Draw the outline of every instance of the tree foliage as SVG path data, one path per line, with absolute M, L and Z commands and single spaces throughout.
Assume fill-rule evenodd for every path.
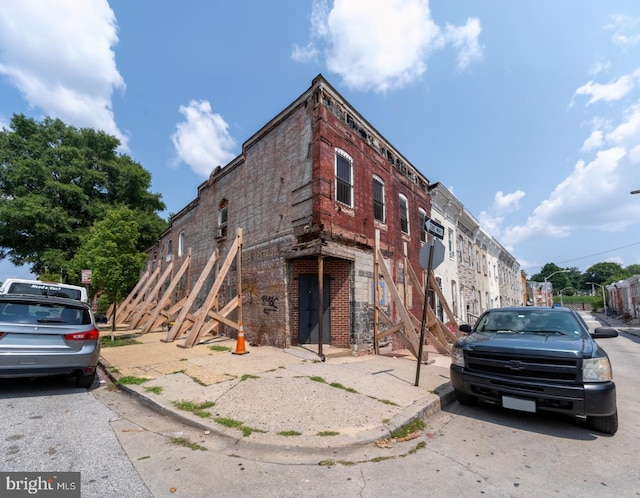
M 85 268 L 92 269 L 91 284 L 93 289 L 99 289 L 104 292 L 112 303 L 116 302 L 128 293 L 138 280 L 147 259 L 147 254 L 138 250 L 138 243 L 140 228 L 134 211 L 123 206 L 107 212 L 103 220 L 99 221 L 83 236 L 81 244 L 73 261 L 72 265 L 76 271 Z
M 165 208 L 160 195 L 149 192 L 151 174 L 126 155 L 117 154 L 120 140 L 103 132 L 85 128 L 79 129 L 66 125 L 62 121 L 46 118 L 41 122 L 19 115 L 14 115 L 9 129 L 0 130 L 0 258 L 7 258 L 15 265 L 30 265 L 32 273 L 39 274 L 46 273 L 60 275 L 62 281 L 77 282 L 79 277 L 70 264 L 84 236 L 95 222 L 104 218 L 109 209 L 120 206 L 129 207 L 138 223 L 139 235 L 136 239 L 136 249 L 141 251 L 151 246 L 166 227 L 166 222 L 157 214 Z

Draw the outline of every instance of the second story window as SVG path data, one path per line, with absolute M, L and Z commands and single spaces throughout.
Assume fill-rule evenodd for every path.
M 353 162 L 350 156 L 345 152 L 340 150 L 336 150 L 335 170 L 336 182 L 336 200 L 341 203 L 349 207 L 353 207 Z
M 373 178 L 373 197 L 374 219 L 380 222 L 385 223 L 385 198 L 384 183 L 379 177 L 375 176 Z
M 420 239 L 423 243 L 427 241 L 427 233 L 425 225 L 426 217 L 426 212 L 421 208 L 419 208 L 419 213 L 420 235 Z
M 400 194 L 399 198 L 400 218 L 400 226 L 402 233 L 409 234 L 409 223 L 408 200 L 404 195 Z
M 217 237 L 222 238 L 227 238 L 228 220 L 228 202 L 225 198 L 219 205 L 218 216 L 218 224 Z
M 178 256 L 180 257 L 184 256 L 185 252 L 185 235 L 183 231 L 179 233 L 178 244 Z

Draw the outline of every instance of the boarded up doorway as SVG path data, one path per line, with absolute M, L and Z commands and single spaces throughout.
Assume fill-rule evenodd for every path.
M 318 333 L 318 325 L 319 321 L 318 304 L 319 298 L 318 274 L 301 274 L 299 277 L 299 316 L 298 339 L 298 344 L 318 344 L 319 340 Z M 323 344 L 331 344 L 330 316 L 330 275 L 323 275 Z

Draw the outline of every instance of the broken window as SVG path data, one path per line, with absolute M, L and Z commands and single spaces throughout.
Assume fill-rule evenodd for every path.
M 373 196 L 374 218 L 376 220 L 383 223 L 385 222 L 385 201 L 384 182 L 379 177 L 375 176 L 373 178 Z
M 400 227 L 402 232 L 409 235 L 409 222 L 408 205 L 408 201 L 406 197 L 402 194 L 399 195 L 400 219 Z

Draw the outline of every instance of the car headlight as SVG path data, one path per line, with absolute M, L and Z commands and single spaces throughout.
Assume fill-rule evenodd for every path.
M 612 380 L 612 371 L 610 363 L 607 357 L 588 359 L 583 360 L 583 382 L 603 382 Z
M 454 346 L 452 352 L 452 364 L 465 368 L 464 352 L 462 348 Z

